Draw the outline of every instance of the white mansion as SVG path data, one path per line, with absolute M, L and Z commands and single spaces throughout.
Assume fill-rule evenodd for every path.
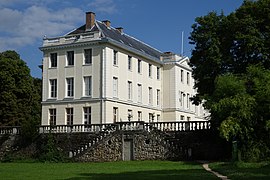
M 122 28 L 112 28 L 109 20 L 100 22 L 95 19 L 95 14 L 91 12 L 86 12 L 86 24 L 64 36 L 53 38 L 44 38 L 43 46 L 39 49 L 44 52 L 43 63 L 42 125 L 102 124 L 124 121 L 164 122 L 169 121 L 198 121 L 205 120 L 205 110 L 201 106 L 196 106 L 191 103 L 190 98 L 197 93 L 193 87 L 194 83 L 192 76 L 192 71 L 188 64 L 189 59 L 169 52 L 163 53 L 144 43 L 124 33 Z

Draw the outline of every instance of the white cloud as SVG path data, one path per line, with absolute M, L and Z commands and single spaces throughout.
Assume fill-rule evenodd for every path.
M 114 4 L 113 0 L 95 0 L 87 5 L 94 9 L 96 9 L 94 10 L 98 12 L 112 14 L 117 12 L 117 9 L 115 3 Z
M 75 28 L 77 24 L 83 22 L 84 12 L 77 8 L 67 8 L 59 10 L 55 10 L 49 9 L 45 7 L 35 6 L 35 5 L 23 10 L 17 10 L 6 8 L 0 9 L 0 51 L 12 48 L 13 49 L 17 47 L 28 45 L 35 42 L 40 41 L 44 35 L 47 35 L 48 37 L 62 35 L 67 32 Z

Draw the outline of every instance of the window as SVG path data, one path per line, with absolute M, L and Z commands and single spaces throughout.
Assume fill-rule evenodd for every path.
M 184 105 L 184 96 L 185 96 L 183 92 L 182 91 L 180 95 L 181 103 L 182 108 Z
M 160 69 L 161 68 L 157 67 L 157 78 L 159 81 L 160 77 Z
M 182 114 L 180 117 L 181 122 L 182 121 L 184 121 L 184 116 Z
M 190 82 L 190 75 L 188 71 L 187 73 L 187 83 L 189 86 Z
M 148 68 L 149 70 L 149 77 L 152 77 L 152 65 L 150 63 Z
M 153 103 L 153 98 L 152 95 L 153 97 L 152 87 L 149 87 L 149 104 L 152 105 Z
M 84 64 L 92 64 L 92 49 L 85 49 L 84 52 L 84 57 L 85 59 Z
M 132 100 L 132 82 L 130 81 L 128 81 L 128 100 Z
M 113 107 L 113 121 L 114 123 L 118 121 L 118 108 L 117 107 Z
M 131 121 L 133 116 L 132 110 L 128 109 L 128 121 Z
M 142 112 L 140 111 L 138 111 L 138 121 L 142 121 Z
M 118 65 L 118 51 L 114 50 L 113 53 L 113 65 L 116 65 L 114 66 Z
M 189 110 L 190 107 L 190 105 L 189 100 L 190 100 L 189 97 L 190 99 L 189 94 L 187 94 L 187 107 Z
M 140 84 L 138 84 L 138 102 L 141 103 L 142 101 L 142 85 Z
M 118 97 L 118 78 L 117 77 L 113 77 L 113 97 Z
M 84 96 L 91 96 L 92 94 L 92 77 L 91 76 L 87 76 L 85 77 L 84 78 Z
M 50 125 L 56 125 L 56 109 L 49 109 L 49 119 Z
M 67 97 L 73 97 L 74 95 L 74 78 L 68 78 L 66 79 L 67 87 Z
M 183 71 L 182 69 L 181 72 L 180 77 L 182 83 L 183 81 L 183 74 L 184 76 Z
M 51 53 L 50 56 L 50 67 L 52 68 L 57 67 L 57 53 Z
M 149 113 L 149 122 L 154 122 L 154 114 L 153 113 Z
M 187 121 L 190 121 L 190 117 L 187 117 Z
M 128 70 L 130 70 L 131 72 L 132 68 L 132 57 L 130 56 L 128 56 Z
M 85 107 L 83 108 L 84 114 L 84 124 L 91 124 L 91 107 Z
M 160 106 L 160 91 L 161 90 L 157 89 L 157 106 Z
M 69 66 L 73 66 L 74 64 L 74 51 L 68 51 L 67 54 L 67 65 Z
M 73 125 L 73 108 L 66 108 L 66 115 L 67 125 Z
M 138 59 L 138 73 L 141 73 L 142 71 L 142 69 L 141 64 L 142 64 L 141 60 Z
M 157 122 L 160 122 L 160 115 L 158 113 L 157 118 Z
M 50 97 L 52 98 L 56 98 L 57 96 L 57 79 L 51 79 L 50 82 Z

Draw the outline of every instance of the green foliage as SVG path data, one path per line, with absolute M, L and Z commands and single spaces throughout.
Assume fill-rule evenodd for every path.
M 0 54 L 0 125 L 5 126 L 22 126 L 22 134 L 26 139 L 30 140 L 35 137 L 36 131 L 36 126 L 40 124 L 41 108 L 41 79 L 32 78 L 30 74 L 30 70 L 25 63 L 15 51 L 6 51 L 1 53 Z
M 265 0 L 251 1 L 247 0 L 234 12 L 226 16 L 212 12 L 205 16 L 196 18 L 196 23 L 192 26 L 193 30 L 190 37 L 191 43 L 195 45 L 190 62 L 190 64 L 193 69 L 193 75 L 196 81 L 195 85 L 198 89 L 198 95 L 192 99 L 199 102 L 203 99 L 206 100 L 205 107 L 209 109 L 211 113 L 212 128 L 219 130 L 221 136 L 229 141 L 237 140 L 243 156 L 246 160 L 256 160 L 269 156 L 270 142 L 269 119 L 270 121 L 270 70 L 270 40 L 270 5 L 270 0 Z
M 41 154 L 39 158 L 40 161 L 45 162 L 64 162 L 68 160 L 68 159 L 61 150 L 56 146 L 54 137 L 53 136 L 51 133 L 49 133 L 46 140 L 47 140 L 43 145 Z

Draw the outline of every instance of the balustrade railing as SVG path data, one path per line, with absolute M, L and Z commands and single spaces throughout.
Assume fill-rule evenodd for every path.
M 0 134 L 20 134 L 21 132 L 21 127 L 19 126 L 0 126 Z
M 144 130 L 149 131 L 154 129 L 164 131 L 188 131 L 205 130 L 210 129 L 210 122 L 208 121 L 192 121 L 186 122 L 188 121 L 180 122 L 155 122 L 147 123 L 143 121 L 131 121 L 129 122 L 119 122 L 107 124 L 89 124 L 63 125 L 45 125 L 39 126 L 39 132 L 42 133 L 64 133 L 87 132 L 110 132 L 118 130 L 126 131 L 139 130 Z M 3 126 L 1 127 L 0 128 L 0 134 L 20 134 L 21 132 L 21 127 L 17 126 Z

